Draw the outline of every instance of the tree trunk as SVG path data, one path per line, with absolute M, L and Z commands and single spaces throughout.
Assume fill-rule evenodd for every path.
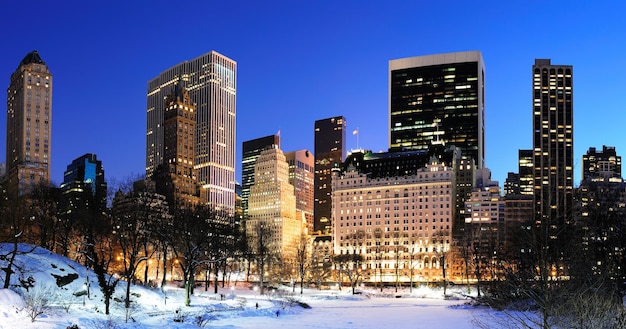
M 163 252 L 163 277 L 161 283 L 161 291 L 163 291 L 166 284 L 167 265 L 167 248 L 165 248 L 165 249 Z
M 215 262 L 214 264 L 213 262 L 214 272 L 214 293 L 217 294 L 218 292 L 218 286 L 219 282 L 218 277 L 219 271 L 219 267 L 217 262 Z

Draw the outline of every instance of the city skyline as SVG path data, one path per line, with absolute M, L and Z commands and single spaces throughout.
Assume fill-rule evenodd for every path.
M 114 5 L 80 3 L 72 6 L 35 1 L 28 12 L 29 20 L 38 24 L 23 24 L 22 18 L 28 9 L 17 3 L 3 3 L 0 8 L 11 15 L 0 24 L 5 30 L 4 44 L 9 45 L 0 55 L 0 83 L 8 89 L 10 76 L 25 55 L 36 49 L 54 76 L 51 180 L 61 184 L 65 167 L 82 154 L 94 152 L 102 162 L 107 179 L 120 179 L 145 173 L 146 83 L 168 68 L 211 51 L 216 51 L 238 62 L 236 163 L 235 178 L 241 183 L 241 142 L 280 132 L 283 150 L 313 150 L 313 128 L 315 120 L 341 115 L 346 118 L 348 131 L 359 130 L 358 147 L 387 152 L 388 117 L 387 110 L 388 62 L 393 59 L 465 51 L 481 51 L 485 65 L 485 148 L 485 166 L 492 170 L 492 178 L 503 185 L 507 172 L 517 172 L 517 150 L 532 148 L 532 64 L 536 58 L 550 58 L 553 62 L 570 64 L 576 69 L 574 126 L 574 186 L 581 180 L 583 154 L 590 147 L 614 146 L 618 155 L 626 151 L 620 125 L 626 117 L 620 110 L 626 105 L 618 96 L 625 83 L 619 80 L 626 69 L 620 65 L 621 44 L 626 32 L 618 14 L 621 4 L 613 4 L 609 12 L 599 4 L 592 7 L 564 2 L 529 4 L 486 4 L 393 2 L 380 9 L 378 5 L 345 2 L 331 8 L 329 2 L 293 6 L 289 3 L 266 9 L 261 4 L 242 2 L 231 4 L 189 4 L 185 30 L 172 28 L 164 19 L 171 4 L 156 2 L 151 6 L 130 3 L 122 10 Z M 6 116 L 0 116 L 5 133 L 0 134 L 0 154 L 6 154 Z M 550 13 L 557 10 L 567 12 L 568 24 L 560 24 Z M 227 12 L 231 14 L 212 17 L 212 24 L 206 24 L 203 15 L 209 12 Z M 348 151 L 357 147 L 356 135 L 346 137 Z M 211 26 L 224 26 L 218 33 Z M 164 24 L 153 24 L 158 16 Z M 6 109 L 6 92 L 1 100 Z

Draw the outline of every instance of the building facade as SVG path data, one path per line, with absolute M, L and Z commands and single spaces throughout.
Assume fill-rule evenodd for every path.
M 622 177 L 621 168 L 621 156 L 617 155 L 615 147 L 605 146 L 603 145 L 601 152 L 597 151 L 595 147 L 590 147 L 582 159 L 583 167 L 582 180 L 591 180 L 595 178 L 609 178 L 613 177 L 620 178 Z
M 315 121 L 314 134 L 315 181 L 314 186 L 315 189 L 314 194 L 315 201 L 314 210 L 314 230 L 321 232 L 328 233 L 332 227 L 331 222 L 331 207 L 332 169 L 340 166 L 345 156 L 346 141 L 345 137 L 346 121 L 343 116 L 338 116 Z
M 68 165 L 64 175 L 64 180 L 60 187 L 61 192 L 64 198 L 70 202 L 70 206 L 79 206 L 78 202 L 81 200 L 85 202 L 90 202 L 84 199 L 88 198 L 96 203 L 92 206 L 96 206 L 101 212 L 105 212 L 107 208 L 107 184 L 105 180 L 105 173 L 101 162 L 95 154 L 88 153 L 74 160 Z
M 255 183 L 251 186 L 248 204 L 248 218 L 246 222 L 246 234 L 253 253 L 258 253 L 259 242 L 263 240 L 264 248 L 284 260 L 295 260 L 297 246 L 300 240 L 303 228 L 303 222 L 296 217 L 296 197 L 293 186 L 289 182 L 289 166 L 283 153 L 277 146 L 263 150 L 255 163 Z M 261 234 L 266 236 L 259 236 Z
M 146 175 L 149 179 L 164 161 L 164 131 L 165 99 L 174 85 L 180 83 L 189 93 L 191 101 L 196 104 L 196 134 L 194 166 L 197 171 L 198 179 L 204 199 L 199 201 L 218 211 L 234 212 L 236 135 L 236 62 L 214 51 L 212 51 L 192 60 L 183 62 L 166 70 L 148 82 L 147 88 Z
M 280 135 L 270 135 L 268 136 L 262 137 L 252 140 L 246 141 L 242 143 L 242 172 L 241 195 L 241 203 L 244 217 L 247 215 L 248 205 L 248 200 L 250 193 L 250 188 L 254 183 L 254 168 L 256 161 L 260 154 L 264 149 L 276 146 L 280 146 Z
M 398 59 L 389 61 L 389 90 L 388 94 L 389 124 L 389 142 L 390 150 L 420 150 L 429 149 L 434 142 L 440 142 L 458 147 L 464 155 L 473 159 L 478 169 L 484 167 L 485 149 L 485 116 L 484 81 L 485 77 L 483 60 L 480 51 L 472 51 L 423 56 Z
M 7 120 L 6 173 L 5 180 L 9 188 L 21 194 L 29 192 L 37 184 L 48 184 L 50 180 L 51 146 L 52 90 L 52 75 L 47 65 L 41 58 L 37 51 L 32 51 L 23 58 L 15 72 L 11 76 L 10 84 L 7 90 Z
M 189 93 L 180 84 L 176 84 L 171 90 L 165 101 L 167 105 L 165 109 L 163 126 L 164 134 L 164 162 L 157 167 L 155 176 L 157 193 L 165 195 L 169 204 L 174 209 L 185 208 L 189 209 L 194 207 L 199 203 L 200 193 L 198 182 L 197 171 L 194 166 L 196 135 L 196 117 L 197 113 L 195 104 L 191 101 Z
M 538 222 L 546 221 L 551 224 L 567 223 L 572 220 L 574 179 L 573 169 L 573 68 L 569 65 L 552 65 L 550 59 L 536 59 L 532 68 L 533 74 L 533 138 L 534 196 L 535 208 Z
M 451 261 L 452 235 L 455 214 L 456 188 L 454 168 L 432 156 L 430 162 L 410 175 L 372 177 L 367 171 L 351 165 L 344 166 L 344 170 L 335 172 L 333 179 L 332 199 L 333 205 L 333 241 L 335 254 L 362 254 L 363 260 L 364 280 L 372 282 L 415 282 L 422 281 L 431 282 L 443 279 L 443 266 L 450 268 Z M 448 280 L 460 280 L 460 271 L 449 271 Z
M 315 172 L 314 167 L 315 163 L 313 155 L 307 150 L 300 150 L 285 153 L 286 160 L 289 166 L 289 181 L 294 187 L 296 198 L 296 208 L 298 216 L 306 223 L 305 228 L 305 233 L 309 234 L 313 232 L 314 220 L 314 182 Z

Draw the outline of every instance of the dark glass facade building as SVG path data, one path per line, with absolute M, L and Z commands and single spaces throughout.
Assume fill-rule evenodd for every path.
M 430 148 L 433 143 L 441 142 L 458 147 L 464 155 L 472 158 L 478 168 L 484 168 L 484 142 L 485 138 L 484 123 L 485 104 L 484 99 L 484 66 L 481 53 L 476 51 L 423 56 L 391 60 L 389 64 L 389 142 L 390 150 L 424 150 Z
M 94 206 L 102 212 L 106 211 L 107 201 L 107 184 L 105 181 L 104 170 L 100 161 L 95 154 L 88 153 L 74 160 L 68 165 L 64 175 L 64 180 L 60 187 L 64 202 L 63 211 L 69 211 L 76 207 L 81 207 L 86 205 L 90 202 L 95 202 Z
M 315 121 L 314 144 L 315 171 L 314 196 L 315 200 L 314 211 L 314 230 L 328 233 L 331 227 L 331 208 L 332 176 L 331 172 L 334 168 L 338 168 L 341 164 L 345 155 L 345 150 L 346 144 L 345 139 L 346 121 L 343 116 L 338 116 Z
M 247 215 L 248 207 L 248 199 L 250 195 L 250 188 L 254 183 L 254 167 L 257 159 L 262 151 L 267 148 L 280 145 L 280 139 L 279 135 L 271 135 L 262 137 L 252 140 L 246 141 L 242 143 L 242 172 L 241 195 L 241 205 L 244 216 Z
M 536 59 L 532 68 L 533 76 L 533 138 L 534 194 L 535 210 L 538 217 L 537 221 L 545 221 L 556 224 L 570 221 L 572 217 L 573 198 L 573 68 L 569 65 L 552 65 L 550 59 Z

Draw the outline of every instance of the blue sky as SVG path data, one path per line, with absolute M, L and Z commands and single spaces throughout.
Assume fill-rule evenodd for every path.
M 574 65 L 574 136 L 576 185 L 580 178 L 582 156 L 589 147 L 615 146 L 618 154 L 626 154 L 626 141 L 622 127 L 626 121 L 626 68 L 624 64 L 626 21 L 622 17 L 626 4 L 618 1 L 463 1 L 208 1 L 20 1 L 0 1 L 0 86 L 8 87 L 11 74 L 25 55 L 36 48 L 53 73 L 53 98 L 51 179 L 60 185 L 67 165 L 74 159 L 86 153 L 95 153 L 103 163 L 107 178 L 121 180 L 145 173 L 146 83 L 165 69 L 214 49 L 238 62 L 237 119 L 237 163 L 241 161 L 241 142 L 281 131 L 282 150 L 313 149 L 313 126 L 315 120 L 338 115 L 346 116 L 348 149 L 356 148 L 356 138 L 350 132 L 359 127 L 359 147 L 376 151 L 388 149 L 387 74 L 390 59 L 459 51 L 481 50 L 486 65 L 486 166 L 492 170 L 492 178 L 503 183 L 508 171 L 517 171 L 517 150 L 532 147 L 531 106 L 531 68 L 535 58 L 551 58 L 553 64 Z M 4 161 L 6 144 L 6 114 L 0 116 L 0 161 Z M 6 92 L 1 92 L 0 103 L 6 112 Z M 242 176 L 238 164 L 236 178 Z

